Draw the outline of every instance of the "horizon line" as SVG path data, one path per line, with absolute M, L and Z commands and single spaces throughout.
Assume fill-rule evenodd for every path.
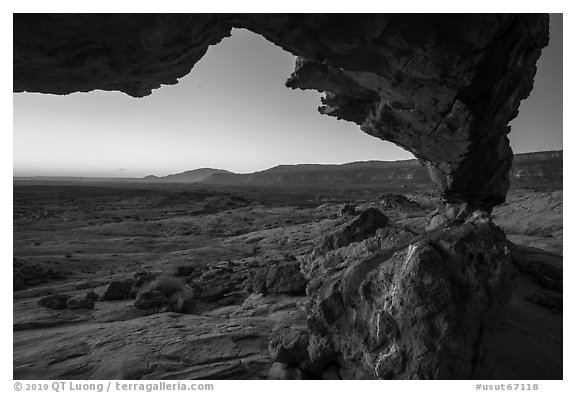
M 193 169 L 189 169 L 163 176 L 158 176 L 153 174 L 149 174 L 139 177 L 127 177 L 109 176 L 105 175 L 101 176 L 64 175 L 42 175 L 20 176 L 13 175 L 13 179 L 61 178 L 69 178 L 102 179 L 144 179 L 147 177 L 155 177 L 161 179 L 169 176 L 181 174 L 187 172 L 205 169 L 221 171 L 225 171 L 233 174 L 242 175 L 258 173 L 273 169 L 279 167 L 285 167 L 306 165 L 327 166 L 340 166 L 358 163 L 381 162 L 386 162 L 390 163 L 395 162 L 419 161 L 416 157 L 410 159 L 388 160 L 375 160 L 355 161 L 340 163 L 308 163 L 286 164 L 278 164 L 274 166 L 251 172 L 235 172 L 225 169 L 220 168 L 202 167 Z M 546 153 L 563 152 L 563 149 L 558 149 L 556 150 L 547 150 L 513 153 L 514 156 L 519 155 L 538 153 Z

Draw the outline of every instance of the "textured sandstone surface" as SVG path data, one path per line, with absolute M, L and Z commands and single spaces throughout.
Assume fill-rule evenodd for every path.
M 203 195 L 166 193 L 80 187 L 73 193 L 66 187 L 48 187 L 32 192 L 15 189 L 15 203 L 21 213 L 14 221 L 15 270 L 42 263 L 54 272 L 73 271 L 41 282 L 27 281 L 25 290 L 16 286 L 13 296 L 13 371 L 15 379 L 70 378 L 164 378 L 168 379 L 307 378 L 340 379 L 376 377 L 369 365 L 353 356 L 344 357 L 332 343 L 356 343 L 380 325 L 370 316 L 387 304 L 402 303 L 392 315 L 395 322 L 410 319 L 409 305 L 420 304 L 421 317 L 413 320 L 415 329 L 405 328 L 397 338 L 384 324 L 379 337 L 402 348 L 404 343 L 411 343 L 413 349 L 425 349 L 440 319 L 453 327 L 450 342 L 459 347 L 463 367 L 467 361 L 466 349 L 492 299 L 497 307 L 497 298 L 473 292 L 480 281 L 499 292 L 482 273 L 494 272 L 498 262 L 517 265 L 511 301 L 497 325 L 490 341 L 477 347 L 487 355 L 473 373 L 473 379 L 562 379 L 562 257 L 556 253 L 562 238 L 561 191 L 552 193 L 512 191 L 508 205 L 495 208 L 494 219 L 518 245 L 500 244 L 501 232 L 480 221 L 453 223 L 450 228 L 428 233 L 423 232 L 430 201 L 427 193 L 407 194 L 406 198 L 375 192 L 370 199 L 362 192 L 352 201 L 347 191 L 339 201 L 309 203 L 310 195 L 296 195 L 306 207 L 291 206 L 284 195 L 277 206 L 240 202 L 230 207 L 228 194 L 221 194 L 221 211 L 204 211 L 206 200 L 213 200 L 214 194 Z M 189 308 L 169 310 L 164 306 L 138 309 L 131 286 L 126 300 L 109 300 L 103 296 L 111 282 L 144 283 L 137 293 L 161 288 L 155 278 L 172 277 L 175 284 L 184 280 L 193 292 Z M 340 310 L 341 329 L 317 332 L 323 325 L 319 308 L 332 306 L 320 295 L 346 293 L 347 303 Z M 471 292 L 468 311 L 457 308 L 458 299 L 452 299 L 431 321 L 425 314 L 425 305 L 438 308 L 447 295 L 455 296 Z M 455 348 L 444 344 L 421 359 L 429 371 L 437 364 L 451 364 L 442 356 Z M 373 348 L 369 339 L 353 347 L 357 354 L 363 351 L 373 359 L 382 354 L 384 346 Z M 510 258 L 486 259 L 484 264 L 466 254 L 465 250 L 490 257 L 508 246 L 512 252 Z M 37 304 L 47 294 L 67 299 L 65 308 L 55 309 Z M 88 309 L 69 307 L 72 299 L 90 299 L 96 302 Z M 469 337 L 452 324 L 456 315 L 471 326 Z M 259 293 L 254 283 L 267 284 L 270 277 L 273 290 Z M 418 245 L 405 268 L 404 263 L 409 244 Z M 406 368 L 414 370 L 420 359 L 407 356 Z M 307 281 L 309 297 L 294 291 Z M 385 377 L 409 378 L 408 371 Z M 297 278 L 296 263 L 301 263 L 303 277 Z M 449 250 L 442 258 L 433 256 L 448 246 Z M 320 358 L 310 359 L 309 345 Z M 453 281 L 467 283 L 460 289 Z M 127 205 L 133 217 L 126 218 Z M 391 258 L 384 250 L 395 250 Z M 494 242 L 495 250 L 484 249 Z
M 517 114 L 520 103 L 531 91 L 537 60 L 548 39 L 548 15 L 542 14 L 420 15 L 416 14 L 294 15 L 273 14 L 83 15 L 29 15 L 14 16 L 14 90 L 59 94 L 96 90 L 119 90 L 136 97 L 147 95 L 164 84 L 175 84 L 179 78 L 187 74 L 208 48 L 230 34 L 232 27 L 248 28 L 297 56 L 296 68 L 286 85 L 293 88 L 313 89 L 326 93 L 320 113 L 355 122 L 366 132 L 404 147 L 421 160 L 449 203 L 470 203 L 474 208 L 489 208 L 504 201 L 509 183 L 508 176 L 512 155 L 507 138 L 508 124 Z
M 409 235 L 401 228 L 391 228 L 387 233 L 379 232 L 373 239 L 369 234 L 366 240 L 350 244 L 320 256 L 317 251 L 303 268 L 314 278 L 307 289 L 311 299 L 308 317 L 310 336 L 308 347 L 311 362 L 317 364 L 337 363 L 344 373 L 364 378 L 405 379 L 469 379 L 480 365 L 486 350 L 486 344 L 510 298 L 512 289 L 511 275 L 512 267 L 511 251 L 504 233 L 493 225 L 485 213 L 475 212 L 467 221 L 446 226 L 419 236 Z

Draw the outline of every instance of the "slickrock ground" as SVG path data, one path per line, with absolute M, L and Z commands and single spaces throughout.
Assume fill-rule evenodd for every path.
M 426 194 L 388 195 L 378 191 L 321 192 L 317 191 L 230 190 L 226 192 L 210 190 L 158 187 L 144 191 L 131 188 L 14 186 L 14 246 L 15 254 L 14 331 L 14 379 L 78 378 L 141 379 L 354 378 L 347 369 L 334 367 L 317 372 L 296 369 L 270 342 L 276 332 L 286 328 L 306 330 L 306 311 L 309 300 L 303 292 L 304 277 L 296 275 L 297 268 L 330 232 L 352 225 L 359 213 L 375 207 L 387 217 L 390 223 L 408 233 L 421 234 L 434 201 Z M 507 204 L 494 210 L 495 223 L 504 229 L 509 239 L 517 244 L 512 256 L 516 263 L 512 301 L 488 346 L 488 354 L 474 378 L 537 379 L 562 378 L 562 191 L 515 190 L 510 193 Z M 101 300 L 110 281 L 132 280 L 136 272 L 150 272 L 150 277 L 166 277 L 184 284 L 193 301 L 188 313 L 178 313 L 168 306 L 136 308 L 134 297 L 121 300 Z M 43 295 L 62 294 L 83 299 L 91 290 L 100 296 L 93 309 L 48 309 L 36 304 Z M 152 293 L 145 277 L 136 291 Z M 363 233 L 372 229 L 362 226 Z

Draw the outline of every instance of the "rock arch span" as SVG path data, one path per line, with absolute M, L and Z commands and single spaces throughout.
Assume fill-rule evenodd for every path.
M 319 111 L 323 114 L 354 122 L 369 134 L 395 143 L 413 153 L 423 164 L 448 203 L 465 204 L 472 208 L 489 209 L 505 200 L 512 155 L 507 136 L 509 122 L 517 115 L 520 102 L 530 94 L 536 69 L 536 62 L 548 41 L 548 14 L 423 14 L 316 14 L 312 15 L 258 14 L 141 14 L 137 15 L 117 14 L 86 15 L 18 14 L 14 16 L 14 90 L 58 94 L 96 90 L 119 90 L 135 97 L 143 97 L 164 84 L 172 84 L 188 73 L 210 46 L 229 36 L 233 27 L 247 28 L 298 56 L 295 71 L 286 83 L 290 88 L 313 89 L 326 93 Z
M 419 158 L 444 196 L 445 206 L 431 223 L 435 229 L 419 235 L 392 224 L 376 209 L 367 210 L 326 236 L 300 265 L 308 281 L 308 328 L 302 331 L 278 331 L 269 345 L 273 357 L 296 363 L 300 369 L 316 373 L 335 366 L 346 377 L 399 379 L 470 378 L 481 365 L 487 342 L 510 298 L 512 256 L 506 237 L 489 219 L 491 208 L 505 200 L 512 155 L 507 136 L 509 123 L 517 114 L 520 103 L 531 91 L 538 57 L 548 41 L 548 16 L 543 14 L 421 15 L 416 14 L 292 15 L 273 14 L 129 15 L 14 15 L 14 90 L 59 94 L 100 89 L 121 91 L 138 98 L 187 74 L 208 48 L 230 34 L 232 27 L 247 28 L 299 57 L 294 72 L 286 83 L 290 88 L 313 89 L 326 93 L 320 113 L 356 123 L 367 133 L 402 146 Z

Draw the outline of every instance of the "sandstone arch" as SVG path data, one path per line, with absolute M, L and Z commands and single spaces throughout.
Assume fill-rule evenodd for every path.
M 548 41 L 548 14 L 433 14 L 429 15 L 405 14 L 302 15 L 266 14 L 75 15 L 17 14 L 14 18 L 14 90 L 58 94 L 96 90 L 119 90 L 135 97 L 143 97 L 164 84 L 172 84 L 188 73 L 209 47 L 230 34 L 232 27 L 247 28 L 299 57 L 296 68 L 286 84 L 291 88 L 312 89 L 327 93 L 319 112 L 358 124 L 366 132 L 381 139 L 392 141 L 413 153 L 424 165 L 449 204 L 465 204 L 468 212 L 478 208 L 487 210 L 505 200 L 512 155 L 507 136 L 509 123 L 517 114 L 520 103 L 531 91 L 538 57 Z
M 511 253 L 504 233 L 492 223 L 488 214 L 493 206 L 505 200 L 512 154 L 508 141 L 509 122 L 517 115 L 520 102 L 530 93 L 540 52 L 548 41 L 548 16 L 543 14 L 421 15 L 414 14 L 300 15 L 207 15 L 15 15 L 14 20 L 14 90 L 59 94 L 99 89 L 122 91 L 134 97 L 144 97 L 163 84 L 173 84 L 188 72 L 212 44 L 216 44 L 235 27 L 247 28 L 298 56 L 296 69 L 287 82 L 287 87 L 316 90 L 327 93 L 319 112 L 358 124 L 365 132 L 404 147 L 421 160 L 445 198 L 446 208 L 439 217 L 450 218 L 462 212 L 461 219 L 420 236 L 395 226 L 385 227 L 384 235 L 358 229 L 350 239 L 348 227 L 333 235 L 343 241 L 322 243 L 302 265 L 309 281 L 307 292 L 310 298 L 308 332 L 287 344 L 302 343 L 300 367 L 317 369 L 335 362 L 351 376 L 386 378 L 470 378 L 481 364 L 487 341 L 511 295 Z M 346 225 L 374 229 L 371 214 L 362 214 Z M 285 344 L 281 337 L 273 343 L 278 348 Z M 389 221 L 380 219 L 381 227 Z

